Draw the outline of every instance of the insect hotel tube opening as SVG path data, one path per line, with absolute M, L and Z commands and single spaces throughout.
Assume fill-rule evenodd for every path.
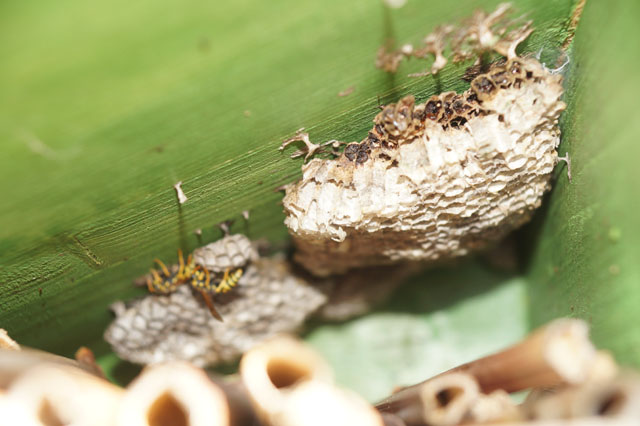
M 290 362 L 290 360 L 278 359 L 272 359 L 267 366 L 267 373 L 270 380 L 275 387 L 279 389 L 282 389 L 290 387 L 304 380 L 309 380 L 311 372 L 306 365 L 296 365 Z
M 382 419 L 374 409 L 357 395 L 335 388 L 329 367 L 315 352 L 293 338 L 281 336 L 254 347 L 241 359 L 240 372 L 255 410 L 265 424 L 277 426 L 312 425 L 347 425 L 352 424 L 382 426 Z
M 209 379 L 205 372 L 186 363 L 176 362 L 149 366 L 142 373 L 130 386 L 123 398 L 118 419 L 118 425 L 164 426 L 175 425 L 186 426 L 215 425 L 225 426 L 230 424 L 230 413 L 228 401 L 223 391 Z
M 253 348 L 245 354 L 240 363 L 240 372 L 251 400 L 259 416 L 265 421 L 269 423 L 273 421 L 275 416 L 279 415 L 286 405 L 286 398 L 294 388 L 302 382 L 314 380 L 328 382 L 332 382 L 332 375 L 328 366 L 316 353 L 291 337 L 279 336 Z
M 122 389 L 106 381 L 74 367 L 50 364 L 43 364 L 32 368 L 16 379 L 9 388 L 6 395 L 6 400 L 8 404 L 22 407 L 24 417 L 37 419 L 37 423 L 48 426 L 72 424 L 83 425 L 115 425 L 115 419 L 123 393 Z
M 411 397 L 404 400 L 395 406 L 393 410 L 380 410 L 386 412 L 392 412 L 408 425 L 417 425 L 426 423 L 430 425 L 451 425 L 458 424 L 465 416 L 480 394 L 477 382 L 472 376 L 464 373 L 449 373 L 424 382 Z
M 590 417 L 599 417 L 605 419 L 628 419 L 637 421 L 640 417 L 640 382 L 637 375 L 631 374 L 614 379 L 606 382 L 598 381 L 591 382 L 583 386 L 560 389 L 543 396 L 525 406 L 525 410 L 530 418 L 542 420 L 559 419 L 572 419 Z
M 472 376 L 462 373 L 451 373 L 437 378 L 424 384 L 420 392 L 420 397 L 423 409 L 423 418 L 428 424 L 445 426 L 458 424 L 465 416 L 472 405 L 478 397 L 479 391 L 478 385 Z

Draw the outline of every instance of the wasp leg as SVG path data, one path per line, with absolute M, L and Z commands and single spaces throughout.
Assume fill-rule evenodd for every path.
M 213 316 L 215 318 L 221 322 L 223 322 L 224 321 L 222 317 L 216 309 L 210 296 L 206 291 L 200 291 L 200 293 L 204 299 L 207 305 L 209 310 Z
M 148 289 L 150 293 L 155 293 L 155 290 L 152 284 L 152 282 L 151 278 L 147 277 L 146 280 L 146 284 Z
M 165 275 L 166 276 L 170 276 L 170 273 L 168 269 L 164 263 L 160 260 L 156 258 L 156 259 L 153 260 L 159 265 Z
M 158 285 L 160 285 L 163 281 L 162 279 L 156 270 L 152 269 L 150 271 L 153 277 L 153 280 L 149 279 L 150 282 L 151 280 L 151 292 L 154 293 L 158 292 Z
M 189 254 L 189 255 L 186 262 L 184 270 L 184 274 L 183 278 L 185 279 L 189 279 L 194 273 L 197 268 L 193 260 L 192 254 Z
M 215 290 L 217 294 L 218 293 L 223 292 L 221 293 L 226 293 L 228 290 L 229 284 L 228 286 L 229 274 L 230 269 L 228 267 L 224 272 L 223 276 L 221 280 L 218 284 Z

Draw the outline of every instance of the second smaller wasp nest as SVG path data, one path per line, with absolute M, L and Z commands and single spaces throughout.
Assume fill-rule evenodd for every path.
M 211 315 L 203 300 L 188 286 L 182 286 L 169 295 L 150 295 L 129 304 L 118 302 L 112 306 L 117 318 L 105 332 L 105 338 L 120 357 L 133 362 L 143 364 L 179 360 L 188 361 L 199 367 L 232 361 L 255 344 L 277 333 L 294 331 L 314 312 L 327 301 L 327 297 L 323 292 L 291 274 L 288 264 L 282 259 L 257 259 L 248 268 L 233 291 L 216 297 L 217 308 L 224 319 L 222 323 Z
M 142 298 L 127 303 L 118 301 L 111 306 L 117 316 L 103 336 L 112 345 L 113 351 L 122 358 L 135 363 L 143 364 L 179 360 L 188 361 L 200 366 L 209 366 L 236 360 L 241 354 L 258 343 L 279 333 L 299 331 L 311 316 L 325 320 L 341 321 L 364 313 L 387 298 L 402 281 L 417 270 L 408 266 L 368 268 L 345 275 L 323 279 L 313 278 L 299 270 L 281 255 L 265 258 L 259 256 L 254 244 L 246 236 L 235 234 L 197 249 L 193 254 L 199 265 L 207 268 L 213 276 L 227 269 L 241 268 L 245 271 L 232 291 L 215 295 L 215 305 L 224 322 L 213 317 L 203 299 L 193 287 L 185 284 L 168 294 L 149 294 Z M 169 268 L 175 272 L 177 264 Z

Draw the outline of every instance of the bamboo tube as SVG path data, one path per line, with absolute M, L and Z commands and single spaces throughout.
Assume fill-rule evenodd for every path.
M 124 395 L 117 418 L 117 425 L 128 426 L 227 426 L 231 424 L 230 414 L 227 399 L 223 391 L 211 381 L 203 370 L 182 362 L 173 362 L 148 366 L 143 371 L 129 386 Z
M 384 426 L 406 426 L 406 423 L 398 416 L 394 414 L 390 413 L 380 413 L 381 416 L 383 421 Z
M 345 425 L 382 426 L 382 419 L 373 408 L 358 397 L 333 386 L 332 374 L 327 364 L 314 351 L 291 337 L 279 336 L 255 347 L 245 354 L 241 361 L 240 372 L 252 402 L 261 420 L 266 424 L 274 426 L 313 425 Z
M 383 420 L 377 411 L 369 404 L 356 394 L 342 390 L 328 383 L 317 380 L 303 382 L 296 386 L 289 397 L 279 420 L 276 424 L 280 426 L 351 426 L 355 425 L 362 426 L 383 426 Z
M 489 393 L 499 389 L 511 392 L 537 387 L 550 387 L 562 384 L 580 383 L 586 381 L 593 373 L 593 369 L 596 362 L 596 351 L 588 337 L 588 327 L 584 321 L 573 319 L 559 319 L 537 330 L 524 340 L 512 347 L 500 352 L 454 368 L 438 376 L 458 372 L 464 372 L 475 377 L 482 392 Z M 395 412 L 415 399 L 423 383 L 401 389 L 375 406 L 382 412 Z
M 619 375 L 619 368 L 612 356 L 608 351 L 597 351 L 592 368 L 585 383 L 588 384 L 595 384 L 611 382 Z M 562 387 L 554 387 L 550 388 L 542 388 L 534 389 L 529 393 L 524 401 L 521 405 L 521 411 L 529 418 L 533 417 L 533 411 L 538 404 L 543 400 L 553 400 L 553 396 L 566 389 Z
M 20 401 L 8 397 L 4 391 L 0 390 L 0 420 L 1 424 L 6 425 L 37 426 L 43 426 L 43 423 L 38 420 L 33 413 L 28 412 L 26 406 Z
M 20 347 L 17 342 L 16 342 L 8 335 L 7 331 L 1 328 L 0 329 L 0 349 L 19 350 L 20 350 Z
M 37 419 L 36 424 L 53 425 L 113 425 L 123 391 L 118 387 L 81 370 L 73 367 L 55 364 L 43 364 L 30 369 L 16 379 L 9 388 L 6 395 L 7 400 L 18 406 L 22 406 L 29 417 Z
M 588 374 L 586 382 L 597 382 L 614 380 L 613 379 L 619 375 L 619 368 L 611 353 L 602 350 L 597 352 Z
M 614 418 L 589 417 L 585 418 L 565 420 L 537 420 L 522 422 L 500 422 L 478 423 L 465 423 L 465 426 L 638 426 L 637 420 L 620 418 Z
M 440 376 L 424 383 L 420 390 L 420 397 L 422 408 L 424 422 L 430 425 L 437 426 L 447 426 L 459 424 L 467 415 L 472 406 L 476 403 L 480 393 L 477 383 L 473 377 L 467 374 L 456 372 Z M 414 423 L 416 422 L 405 419 L 406 423 Z
M 573 319 L 559 319 L 537 330 L 520 343 L 501 352 L 455 368 L 450 371 L 464 371 L 475 376 L 483 392 L 488 393 L 500 388 L 508 392 L 514 392 L 534 387 L 548 387 L 567 383 L 571 384 L 584 382 L 590 376 L 596 356 L 596 351 L 588 336 L 588 326 L 584 321 Z
M 210 373 L 207 373 L 209 377 L 216 385 L 220 387 L 225 394 L 228 402 L 230 414 L 230 425 L 258 425 L 259 423 L 255 412 L 252 405 L 246 388 L 237 375 L 224 377 L 216 376 Z
M 524 419 L 523 413 L 506 392 L 501 390 L 497 390 L 488 395 L 481 394 L 472 406 L 469 412 L 469 417 L 473 422 L 480 423 L 516 421 L 520 421 Z
M 240 373 L 256 411 L 258 415 L 265 423 L 274 424 L 285 407 L 287 397 L 295 386 L 303 381 L 317 380 L 330 383 L 333 379 L 330 369 L 326 363 L 313 351 L 293 338 L 285 336 L 279 336 L 254 347 L 245 354 L 241 360 L 240 367 Z
M 55 364 L 84 370 L 85 368 L 77 362 L 68 358 L 41 351 L 23 347 L 19 350 L 5 349 L 0 349 L 0 388 L 6 388 L 18 377 L 33 367 L 43 364 Z
M 569 387 L 547 395 L 543 395 L 529 403 L 527 414 L 534 419 L 546 420 L 553 419 L 571 419 L 600 416 L 602 418 L 624 418 L 633 419 L 640 425 L 640 378 L 634 375 L 623 377 L 607 382 L 592 382 L 579 386 Z

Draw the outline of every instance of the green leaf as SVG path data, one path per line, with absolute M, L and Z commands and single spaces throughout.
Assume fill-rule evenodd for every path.
M 532 325 L 537 325 L 557 316 L 573 316 L 586 319 L 591 323 L 593 338 L 598 345 L 612 350 L 621 363 L 640 366 L 640 267 L 640 221 L 636 212 L 640 185 L 637 161 L 640 156 L 640 149 L 637 140 L 640 133 L 640 113 L 637 109 L 639 53 L 633 41 L 639 34 L 636 18 L 640 10 L 638 2 L 587 2 L 571 54 L 571 71 L 566 82 L 568 107 L 562 119 L 563 143 L 559 152 L 567 151 L 571 154 L 573 179 L 570 184 L 562 172 L 526 243 L 531 246 L 526 274 L 529 284 Z
M 214 224 L 235 218 L 234 230 L 279 244 L 287 240 L 278 194 L 273 189 L 300 177 L 300 163 L 277 151 L 280 141 L 303 125 L 315 140 L 360 140 L 370 127 L 378 106 L 412 93 L 419 101 L 444 90 L 464 90 L 464 65 L 449 65 L 438 78 L 411 79 L 405 75 L 425 68 L 418 61 L 403 65 L 395 76 L 386 74 L 373 67 L 376 50 L 388 36 L 400 42 L 417 42 L 436 25 L 466 17 L 478 6 L 491 11 L 498 1 L 431 2 L 411 0 L 399 10 L 386 10 L 381 2 L 330 0 L 310 3 L 287 0 L 269 2 L 121 1 L 99 4 L 68 0 L 53 2 L 5 2 L 0 5 L 0 142 L 2 149 L 0 164 L 0 325 L 21 343 L 68 355 L 82 344 L 101 354 L 109 353 L 101 334 L 111 317 L 108 304 L 144 293 L 130 282 L 149 268 L 154 257 L 172 260 L 178 247 L 187 251 L 221 236 Z M 424 376 L 515 341 L 528 329 L 558 315 L 575 315 L 591 320 L 597 342 L 611 348 L 626 362 L 640 364 L 637 249 L 639 228 L 631 213 L 639 175 L 633 171 L 639 148 L 629 143 L 640 125 L 634 105 L 634 71 L 638 65 L 633 35 L 637 34 L 633 1 L 614 7 L 590 1 L 572 48 L 566 99 L 569 106 L 563 117 L 563 147 L 572 154 L 574 180 L 569 185 L 562 170 L 551 196 L 532 227 L 518 234 L 526 268 L 520 276 L 497 274 L 479 262 L 465 262 L 448 271 L 439 269 L 412 281 L 382 311 L 344 324 L 316 326 L 307 339 L 333 363 L 341 382 L 376 399 L 394 383 L 422 380 Z M 572 33 L 571 20 L 577 0 L 518 0 L 515 7 L 533 19 L 537 30 L 523 46 L 525 52 L 558 51 Z M 189 200 L 180 207 L 172 187 L 179 180 Z M 379 341 L 381 333 L 390 335 L 397 344 L 389 347 Z M 252 211 L 248 225 L 240 217 L 242 210 Z M 351 86 L 356 90 L 345 98 L 336 95 Z M 192 232 L 199 227 L 204 231 L 200 239 Z

